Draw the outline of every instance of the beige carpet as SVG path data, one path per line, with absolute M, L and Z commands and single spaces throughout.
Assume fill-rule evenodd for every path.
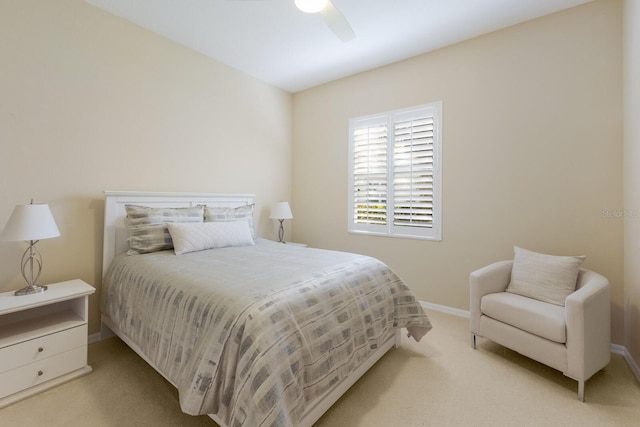
M 483 339 L 474 352 L 469 345 L 468 319 L 437 312 L 428 312 L 435 327 L 419 344 L 405 339 L 400 349 L 393 350 L 380 361 L 333 406 L 315 426 L 322 427 L 447 426 L 640 426 L 640 386 L 622 357 L 615 354 L 606 370 L 598 373 L 586 383 L 586 403 L 577 401 L 577 383 L 557 372 Z M 180 412 L 175 389 L 115 337 L 89 346 L 89 357 L 94 373 L 0 410 L 0 426 L 76 427 L 97 426 L 217 426 L 207 416 L 191 417 Z

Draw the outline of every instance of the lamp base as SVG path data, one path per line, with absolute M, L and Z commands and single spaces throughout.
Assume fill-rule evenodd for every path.
M 31 285 L 29 285 L 25 287 L 14 292 L 16 293 L 13 293 L 17 296 L 27 295 L 41 293 L 45 292 L 47 290 L 47 286 Z
M 283 219 L 279 219 L 280 224 L 279 229 L 278 236 L 279 240 L 277 240 L 281 243 L 286 243 L 284 240 L 284 234 Z

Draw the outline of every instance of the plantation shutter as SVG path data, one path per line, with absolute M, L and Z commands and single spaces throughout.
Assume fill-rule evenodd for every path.
M 401 119 L 394 122 L 393 167 L 393 226 L 429 228 L 433 227 L 434 197 L 434 117 L 421 115 L 407 119 Z
M 441 240 L 442 223 L 441 202 L 441 167 L 442 133 L 441 128 L 442 102 L 435 102 L 430 104 L 363 117 L 351 119 L 349 123 L 349 232 L 389 236 Z
M 374 121 L 358 122 L 353 132 L 353 173 L 353 221 L 358 224 L 381 225 L 387 225 L 388 175 L 388 129 L 386 123 Z

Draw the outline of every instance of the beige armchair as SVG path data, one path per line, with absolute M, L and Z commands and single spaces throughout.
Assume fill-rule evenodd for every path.
M 583 268 L 579 270 L 576 290 L 567 297 L 564 306 L 552 304 L 505 291 L 510 283 L 513 261 L 501 261 L 477 270 L 470 275 L 470 324 L 472 348 L 476 349 L 476 337 L 484 337 L 537 361 L 560 371 L 565 375 L 578 381 L 578 399 L 584 401 L 585 381 L 610 362 L 610 292 L 608 280 L 601 275 Z

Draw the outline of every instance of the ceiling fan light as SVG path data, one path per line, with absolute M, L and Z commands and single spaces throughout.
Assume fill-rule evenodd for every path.
M 321 11 L 326 8 L 329 0 L 295 0 L 295 5 L 302 11 L 308 13 L 316 13 Z

